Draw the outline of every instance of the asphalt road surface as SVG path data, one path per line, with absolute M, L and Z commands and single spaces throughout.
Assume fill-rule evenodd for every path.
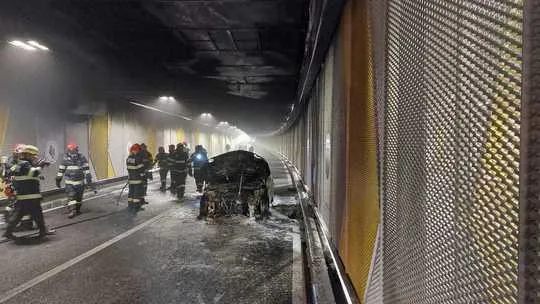
M 195 220 L 198 213 L 198 198 L 193 179 L 188 179 L 187 198 L 180 202 L 169 194 L 159 193 L 157 184 L 150 185 L 147 209 L 134 216 L 126 211 L 126 198 L 117 206 L 118 187 L 111 187 L 83 204 L 83 215 L 69 220 L 61 209 L 46 213 L 47 226 L 58 227 L 57 234 L 40 241 L 31 241 L 22 243 L 4 242 L 0 244 L 0 303 L 219 303 L 302 303 L 302 259 L 297 221 L 288 218 L 274 209 L 270 219 L 256 222 L 242 216 L 220 219 L 213 222 Z M 269 157 L 276 185 L 276 202 L 294 203 L 294 193 L 290 192 L 290 182 L 288 174 L 279 160 Z

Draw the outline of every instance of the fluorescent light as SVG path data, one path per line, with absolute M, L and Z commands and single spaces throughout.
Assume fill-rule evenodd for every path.
M 159 101 L 168 103 L 172 103 L 176 101 L 176 99 L 174 97 L 170 96 L 161 96 L 157 99 L 159 99 Z
M 131 104 L 144 108 L 158 112 L 159 112 L 172 116 L 181 118 L 185 120 L 191 121 L 192 120 L 191 118 L 176 114 L 165 111 L 157 108 L 139 103 L 131 101 L 130 102 Z
M 35 47 L 44 51 L 48 51 L 49 49 L 49 48 L 43 45 L 36 41 L 34 41 L 30 40 L 32 41 L 27 41 L 27 45 L 28 44 L 34 47 Z
M 9 44 L 13 45 L 13 46 L 21 48 L 28 51 L 35 51 L 38 49 L 34 47 L 23 42 L 18 40 L 13 40 L 15 41 L 10 41 Z

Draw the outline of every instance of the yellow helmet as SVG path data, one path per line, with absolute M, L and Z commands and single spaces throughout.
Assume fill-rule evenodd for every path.
M 36 147 L 32 145 L 24 145 L 24 147 L 22 151 L 22 153 L 24 153 L 37 156 L 38 154 L 39 156 L 39 149 Z

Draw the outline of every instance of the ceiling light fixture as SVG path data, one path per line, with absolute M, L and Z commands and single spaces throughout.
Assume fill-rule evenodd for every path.
M 30 40 L 31 41 L 27 41 L 27 44 L 37 48 L 44 51 L 49 51 L 49 48 L 43 45 L 36 41 Z
M 37 48 L 23 42 L 19 40 L 12 40 L 14 41 L 9 41 L 9 45 L 10 43 L 11 45 L 28 51 L 34 51 L 38 50 Z
M 168 103 L 172 103 L 176 101 L 175 97 L 169 96 L 161 96 L 157 99 L 159 99 L 159 101 Z

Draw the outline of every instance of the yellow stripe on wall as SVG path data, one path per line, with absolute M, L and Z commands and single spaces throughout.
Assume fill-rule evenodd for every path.
M 89 128 L 90 139 L 89 150 L 89 155 L 92 162 L 97 179 L 104 179 L 109 177 L 109 159 L 108 155 L 109 125 L 109 118 L 108 114 L 103 114 L 94 116 L 90 119 Z
M 149 127 L 147 131 L 147 145 L 148 151 L 150 151 L 154 157 L 154 154 L 155 156 L 157 150 L 156 146 L 157 138 L 157 132 L 155 127 Z
M 8 124 L 10 111 L 9 106 L 5 105 L 0 105 L 0 145 L 4 145 L 4 144 L 6 137 Z
M 6 138 L 7 131 L 10 111 L 9 106 L 5 105 L 0 105 L 0 146 L 3 146 L 5 142 Z M 0 192 L 0 198 L 4 198 L 4 194 L 3 192 L 4 191 Z M 4 187 L 3 182 L 1 185 L 0 183 L 0 188 L 3 189 Z
M 376 131 L 374 89 L 371 56 L 371 42 L 368 24 L 368 0 L 349 0 L 344 11 L 341 27 L 343 53 L 344 81 L 343 87 L 346 101 L 347 132 L 346 179 L 346 202 L 340 249 L 340 254 L 343 259 L 346 269 L 360 297 L 364 298 L 380 216 L 377 162 L 377 135 Z
M 184 141 L 185 141 L 185 132 L 183 128 L 178 128 L 176 131 L 176 140 L 177 142 L 173 144 L 175 144 L 180 143 Z
M 194 135 L 194 142 L 193 144 L 194 146 L 200 144 L 201 138 L 201 132 L 199 130 L 195 130 Z
M 112 160 L 110 156 L 111 155 L 107 153 L 108 155 L 108 165 L 107 172 L 108 178 L 112 178 L 117 176 L 113 165 Z

